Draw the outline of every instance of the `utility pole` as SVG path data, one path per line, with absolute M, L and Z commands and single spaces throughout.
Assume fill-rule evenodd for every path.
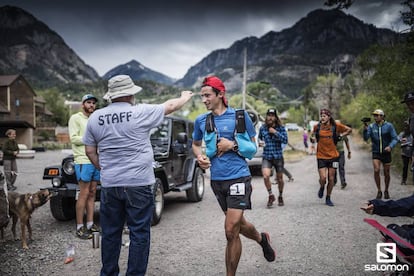
M 247 49 L 245 46 L 244 51 L 244 58 L 243 75 L 243 80 L 242 97 L 243 101 L 242 102 L 242 108 L 245 109 L 246 103 L 246 82 L 247 76 L 246 78 L 247 70 Z

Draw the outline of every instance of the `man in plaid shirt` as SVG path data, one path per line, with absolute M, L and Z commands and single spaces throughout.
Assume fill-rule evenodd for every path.
M 279 206 L 284 206 L 283 195 L 282 196 L 284 184 L 283 177 L 284 161 L 282 144 L 288 144 L 288 136 L 285 128 L 282 124 L 275 109 L 268 109 L 265 123 L 260 127 L 259 134 L 259 147 L 264 145 L 262 165 L 262 173 L 264 178 L 264 182 L 269 194 L 267 207 L 271 207 L 275 199 L 272 189 L 270 180 L 271 170 L 274 165 L 275 168 L 279 192 L 278 203 Z

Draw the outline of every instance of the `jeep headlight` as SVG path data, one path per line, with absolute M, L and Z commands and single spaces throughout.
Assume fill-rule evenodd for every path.
M 62 167 L 63 167 L 64 172 L 68 175 L 73 175 L 75 172 L 74 162 L 72 161 L 65 161 L 65 162 Z
M 61 179 L 57 177 L 56 177 L 52 179 L 52 186 L 55 187 L 60 187 L 61 183 Z

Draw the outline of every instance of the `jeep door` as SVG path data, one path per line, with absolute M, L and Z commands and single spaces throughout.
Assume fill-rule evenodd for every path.
M 175 120 L 174 118 L 172 126 L 172 148 L 171 146 L 172 154 L 171 152 L 172 158 L 172 172 L 175 184 L 178 185 L 183 184 L 186 180 L 187 176 L 184 168 L 185 162 L 189 154 L 187 129 L 186 128 L 186 122 L 181 120 Z M 185 133 L 185 139 L 183 135 L 184 135 Z

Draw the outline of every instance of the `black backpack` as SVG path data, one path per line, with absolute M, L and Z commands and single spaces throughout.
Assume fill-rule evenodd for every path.
M 236 132 L 237 133 L 243 133 L 246 131 L 245 118 L 245 114 L 243 109 L 238 109 L 235 114 L 236 120 L 235 126 Z M 208 133 L 210 133 L 217 130 L 215 128 L 214 118 L 213 120 L 213 115 L 211 112 L 207 115 L 205 128 Z
M 334 142 L 335 146 L 339 140 L 338 137 L 338 136 L 336 132 L 336 123 L 334 123 L 331 128 L 332 134 L 332 136 L 327 138 L 332 138 Z M 319 142 L 320 134 L 319 136 L 320 129 L 320 125 L 322 124 L 318 123 L 316 132 L 315 133 L 316 141 Z

